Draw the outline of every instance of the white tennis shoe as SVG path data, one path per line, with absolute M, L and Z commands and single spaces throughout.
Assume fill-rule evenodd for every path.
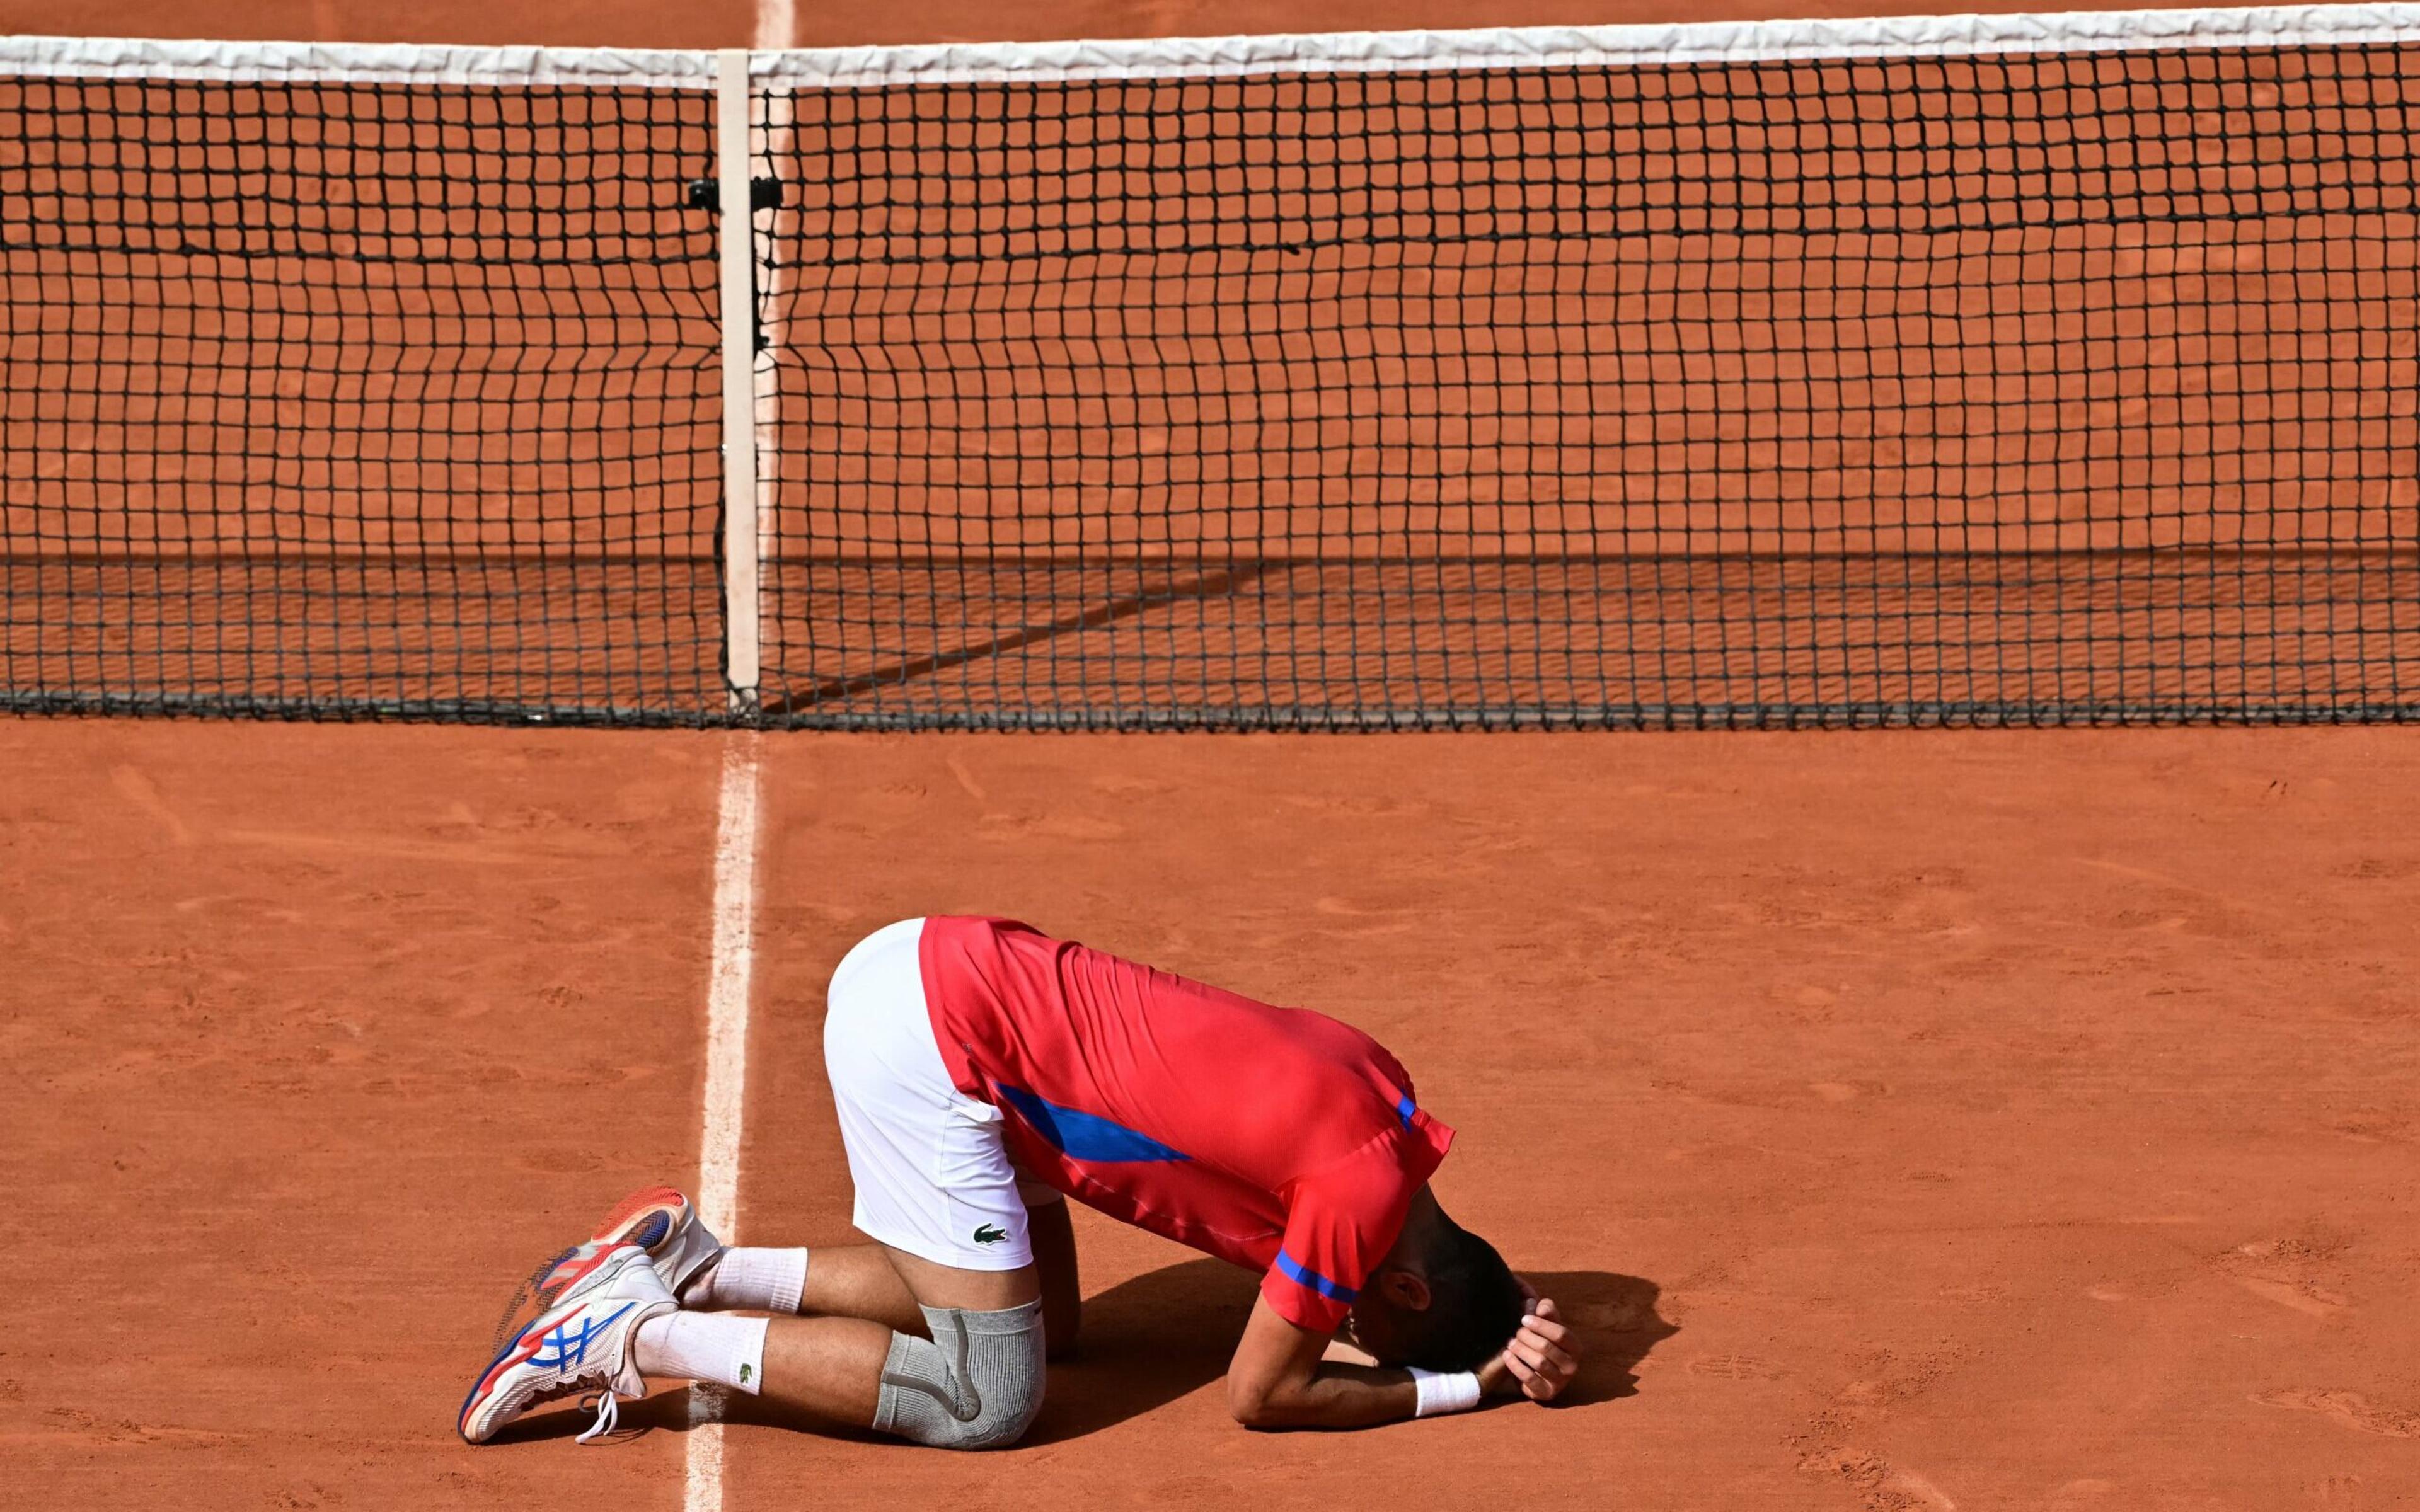
M 676 1310 L 676 1303 L 642 1245 L 589 1245 L 551 1260 L 538 1273 L 543 1282 L 525 1290 L 500 1332 L 510 1335 L 466 1396 L 457 1427 L 465 1441 L 479 1444 L 540 1403 L 586 1389 L 599 1391 L 596 1422 L 577 1439 L 586 1443 L 613 1428 L 620 1398 L 644 1396 L 646 1387 L 632 1360 L 632 1343 L 638 1326 L 647 1319 Z M 517 1315 L 533 1315 L 517 1326 Z
M 688 1282 L 722 1253 L 723 1246 L 703 1223 L 684 1195 L 669 1186 L 655 1186 L 632 1194 L 612 1210 L 589 1239 L 590 1245 L 634 1243 L 647 1250 L 651 1263 L 667 1288 L 677 1298 Z

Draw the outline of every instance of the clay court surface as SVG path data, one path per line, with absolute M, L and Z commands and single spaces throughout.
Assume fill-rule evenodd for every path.
M 1439 1194 L 1566 1302 L 1590 1334 L 1578 1401 L 1342 1436 L 1248 1434 L 1228 1423 L 1217 1386 L 1252 1278 L 1081 1213 L 1089 1338 L 1026 1446 L 981 1458 L 742 1425 L 726 1429 L 725 1506 L 1621 1505 L 1642 1507 L 2396 1507 L 2420 1487 L 2419 1006 L 2420 748 L 2394 731 L 1566 737 L 762 737 L 764 825 L 739 1232 L 759 1242 L 844 1240 L 847 1189 L 816 1047 L 825 974 L 862 932 L 914 912 L 992 910 L 1368 1027 L 1400 1053 L 1461 1136 Z M 451 1418 L 511 1281 L 631 1186 L 696 1170 L 718 772 L 727 735 L 27 721 L 0 724 L 1 1172 L 21 1211 L 0 1375 L 0 1463 L 51 1507 L 680 1506 L 687 1417 L 678 1391 L 626 1443 L 459 1445 Z
M 690 1434 L 685 1392 L 623 1414 L 644 1431 L 577 1449 L 560 1414 L 499 1447 L 466 1449 L 451 1424 L 512 1282 L 633 1186 L 698 1173 L 719 782 L 733 750 L 761 762 L 763 813 L 737 1238 L 765 1243 L 846 1241 L 847 1185 L 817 1049 L 826 974 L 860 934 L 913 913 L 991 912 L 1372 1029 L 1461 1135 L 1437 1191 L 1577 1319 L 1590 1362 L 1573 1401 L 1348 1435 L 1249 1435 L 1228 1423 L 1218 1385 L 1254 1278 L 1080 1212 L 1087 1338 L 1028 1443 L 974 1458 L 739 1419 L 722 1431 L 721 1507 L 1359 1507 L 2384 1509 L 2420 1501 L 2420 743 L 2394 729 L 1580 736 L 877 737 L 22 720 L 0 722 L 0 1173 L 18 1207 L 0 1353 L 0 1501 L 51 1508 L 684 1507 Z M 335 0 L 90 4 L 73 16 L 0 0 L 0 30 L 688 47 L 747 43 L 763 21 L 748 5 L 425 5 L 390 17 Z M 794 41 L 809 44 L 1676 19 L 1635 5 L 1065 3 L 930 4 L 799 7 Z M 698 632 L 664 677 L 703 687 L 717 641 Z M 2378 594 L 2387 633 L 2410 637 L 2409 598 Z M 2133 611 L 2064 593 L 2050 615 Z M 1722 12 L 1931 9 L 1859 2 Z

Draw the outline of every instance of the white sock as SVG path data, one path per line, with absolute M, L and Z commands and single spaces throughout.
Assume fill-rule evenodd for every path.
M 675 1312 L 645 1319 L 637 1329 L 633 1342 L 633 1361 L 641 1374 L 714 1382 L 752 1395 L 761 1392 L 764 1350 L 769 1319 L 709 1313 Z
M 685 1308 L 706 1310 L 751 1309 L 788 1315 L 797 1313 L 808 1271 L 809 1252 L 804 1248 L 733 1248 L 724 1249 L 713 1267 L 684 1288 L 679 1301 Z

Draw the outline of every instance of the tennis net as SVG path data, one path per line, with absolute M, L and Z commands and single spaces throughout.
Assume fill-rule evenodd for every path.
M 707 54 L 295 53 L 213 60 L 115 59 L 108 78 L 0 69 L 0 268 L 7 271 L 5 697 L 17 705 L 895 728 L 1464 728 L 2420 718 L 2420 7 L 2331 8 L 755 54 L 737 74 Z M 748 159 L 743 197 L 718 165 L 718 126 Z
M 690 204 L 684 185 L 714 175 L 713 94 L 678 69 L 623 84 L 616 61 L 395 49 L 226 48 L 19 40 L 0 59 L 0 686 L 19 708 L 458 717 L 676 717 L 723 706 L 714 531 L 720 501 L 716 219 Z

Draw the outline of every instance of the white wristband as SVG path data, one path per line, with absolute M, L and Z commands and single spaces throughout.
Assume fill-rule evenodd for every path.
M 1416 1417 L 1426 1417 L 1467 1411 L 1479 1405 L 1482 1394 L 1476 1373 L 1439 1373 L 1413 1367 L 1409 1371 L 1416 1384 L 1417 1401 Z

